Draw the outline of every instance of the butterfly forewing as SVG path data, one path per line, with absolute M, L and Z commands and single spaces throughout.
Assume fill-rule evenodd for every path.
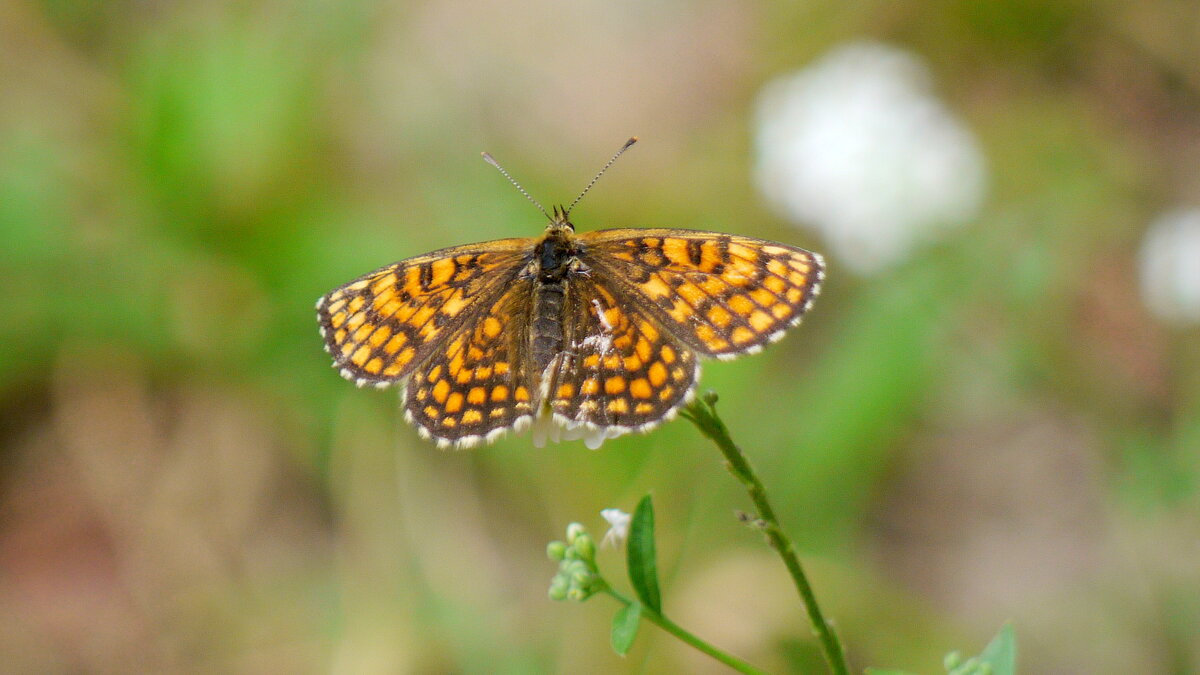
M 615 229 L 580 234 L 581 259 L 594 275 L 618 289 L 661 324 L 662 328 L 703 355 L 727 358 L 754 351 L 781 336 L 786 328 L 798 322 L 818 292 L 825 271 L 821 256 L 810 251 L 763 240 L 720 233 L 672 229 Z
M 526 238 L 494 241 L 445 249 L 394 263 L 337 288 L 317 301 L 318 319 L 326 347 L 343 375 L 359 384 L 385 386 L 402 380 L 418 365 L 444 346 L 445 339 L 461 326 L 471 325 L 485 309 L 494 303 L 527 260 L 535 240 Z

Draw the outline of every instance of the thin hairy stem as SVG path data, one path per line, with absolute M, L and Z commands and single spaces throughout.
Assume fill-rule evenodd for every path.
M 681 411 L 681 415 L 693 423 L 702 434 L 713 441 L 725 457 L 727 469 L 745 486 L 756 509 L 760 525 L 770 544 L 781 557 L 791 576 L 807 611 L 812 627 L 831 670 L 836 675 L 845 675 L 849 673 L 844 651 L 838 637 L 824 618 L 812 588 L 802 568 L 791 541 L 783 531 L 768 500 L 766 490 L 740 449 L 733 441 L 726 426 L 717 414 L 715 407 L 716 395 L 711 392 L 697 398 Z

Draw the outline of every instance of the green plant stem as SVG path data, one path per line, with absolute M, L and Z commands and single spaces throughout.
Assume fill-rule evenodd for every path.
M 739 672 L 751 675 L 767 675 L 766 672 L 748 663 L 717 648 L 684 629 L 663 615 L 642 604 L 640 611 L 641 617 L 653 623 L 685 643 Z M 613 589 L 605 583 L 603 591 L 625 605 L 632 605 L 634 601 Z
M 802 568 L 791 541 L 783 531 L 769 502 L 765 488 L 754 472 L 741 450 L 733 441 L 726 426 L 717 414 L 715 407 L 716 393 L 709 392 L 690 403 L 680 414 L 695 424 L 699 431 L 714 442 L 725 456 L 727 469 L 745 486 L 762 522 L 762 528 L 771 546 L 778 552 L 789 572 L 800 595 L 831 671 L 837 675 L 848 675 L 849 671 L 840 640 L 824 618 L 812 588 Z

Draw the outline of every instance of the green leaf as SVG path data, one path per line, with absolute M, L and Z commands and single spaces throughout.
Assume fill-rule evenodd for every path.
M 1004 625 L 980 655 L 980 660 L 991 665 L 993 675 L 1015 675 L 1017 650 L 1015 633 L 1010 622 Z
M 650 495 L 646 495 L 639 503 L 633 515 L 627 549 L 627 561 L 629 577 L 636 593 L 644 605 L 661 615 L 661 598 L 658 584 L 654 535 L 654 514 Z
M 914 675 L 906 671 L 891 669 L 884 669 L 868 667 L 864 670 L 867 675 Z
M 621 607 L 614 616 L 612 625 L 611 638 L 612 647 L 617 654 L 623 656 L 627 653 L 633 642 L 639 628 L 642 604 L 635 602 L 629 605 Z

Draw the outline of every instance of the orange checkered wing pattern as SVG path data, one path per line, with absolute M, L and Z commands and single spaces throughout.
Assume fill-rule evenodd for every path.
M 780 338 L 789 327 L 797 324 L 816 296 L 825 273 L 821 255 L 800 248 L 753 238 L 719 233 L 674 229 L 612 229 L 579 234 L 580 260 L 593 270 L 593 277 L 604 280 L 614 295 L 631 300 L 670 334 L 702 355 L 727 359 L 759 350 L 762 346 Z
M 436 440 L 439 446 L 468 447 L 490 441 L 507 430 L 525 426 L 533 420 L 536 391 L 529 373 L 529 310 L 532 305 L 533 279 L 515 279 L 475 320 L 447 338 L 430 358 L 414 370 L 406 388 L 405 415 L 424 437 Z
M 640 302 L 622 295 L 609 278 L 593 273 L 583 283 L 571 285 L 564 323 L 565 343 L 547 387 L 547 400 L 551 412 L 563 426 L 602 430 L 612 437 L 631 431 L 644 431 L 671 417 L 676 409 L 685 402 L 700 372 L 696 354 L 646 313 Z
M 391 264 L 331 291 L 317 301 L 318 319 L 325 346 L 343 376 L 359 384 L 385 387 L 403 380 L 412 370 L 436 352 L 445 352 L 447 339 L 475 321 L 497 301 L 531 255 L 533 243 L 531 239 L 507 239 L 445 249 Z

